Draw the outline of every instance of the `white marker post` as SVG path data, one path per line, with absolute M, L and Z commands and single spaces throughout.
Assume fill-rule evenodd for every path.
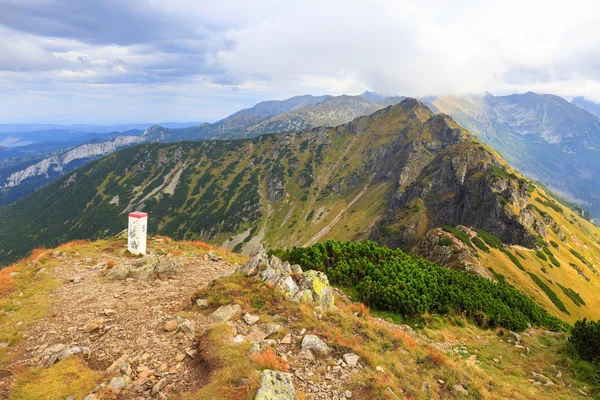
M 149 214 L 142 212 L 133 212 L 129 214 L 128 229 L 128 250 L 133 254 L 146 254 L 147 218 Z

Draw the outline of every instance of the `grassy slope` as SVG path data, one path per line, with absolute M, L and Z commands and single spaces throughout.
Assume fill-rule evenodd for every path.
M 491 249 L 490 253 L 478 250 L 479 258 L 483 265 L 491 267 L 498 273 L 504 275 L 507 281 L 538 300 L 552 314 L 571 323 L 582 318 L 600 319 L 600 279 L 590 267 L 586 265 L 569 251 L 573 249 L 582 255 L 598 269 L 600 265 L 600 229 L 584 219 L 577 216 L 568 208 L 562 206 L 563 212 L 558 212 L 550 207 L 541 204 L 534 199 L 543 199 L 544 193 L 536 189 L 531 195 L 530 200 L 541 210 L 551 216 L 553 220 L 557 222 L 565 234 L 566 242 L 562 241 L 552 230 L 548 229 L 547 241 L 552 240 L 560 246 L 555 249 L 550 243 L 548 247 L 560 264 L 560 268 L 555 267 L 549 261 L 544 261 L 535 255 L 535 251 L 514 247 L 509 249 L 517 258 L 528 272 L 523 271 L 516 267 L 504 253 L 496 249 Z M 565 305 L 571 315 L 567 315 L 559 310 L 542 291 L 539 287 L 529 276 L 527 272 L 533 273 L 543 279 L 551 288 Z M 586 304 L 580 307 L 576 306 L 572 300 L 564 294 L 558 284 L 571 289 L 580 294 Z M 591 280 L 587 282 L 569 263 L 577 264 Z M 525 259 L 518 256 L 516 252 L 520 253 Z M 541 271 L 543 266 L 546 272 Z

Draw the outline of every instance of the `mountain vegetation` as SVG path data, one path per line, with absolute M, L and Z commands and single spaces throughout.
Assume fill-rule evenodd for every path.
M 551 316 L 542 308 L 525 295 L 506 283 L 496 283 L 478 276 L 441 267 L 420 257 L 407 254 L 398 249 L 394 250 L 379 246 L 372 242 L 358 243 L 327 241 L 304 248 L 294 248 L 290 250 L 277 252 L 282 259 L 309 269 L 315 269 L 326 273 L 332 282 L 356 291 L 361 302 L 378 310 L 395 312 L 402 315 L 415 316 L 430 313 L 446 315 L 463 313 L 483 327 L 494 327 L 499 326 L 518 331 L 526 329 L 529 323 L 543 326 L 553 330 L 562 330 L 564 325 L 559 319 Z

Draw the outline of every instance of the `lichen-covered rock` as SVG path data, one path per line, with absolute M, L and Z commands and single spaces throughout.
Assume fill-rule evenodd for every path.
M 302 275 L 303 277 L 303 285 L 311 290 L 313 294 L 315 301 L 320 302 L 323 290 L 329 288 L 329 282 L 327 276 L 323 272 L 314 270 L 304 271 Z
M 292 299 L 293 301 L 301 303 L 312 303 L 314 300 L 312 292 L 310 289 L 301 289 L 301 290 L 297 292 L 295 296 Z
M 268 256 L 262 244 L 252 253 L 248 262 L 238 269 L 238 273 L 239 272 L 246 276 L 252 276 L 256 274 L 263 268 L 269 264 Z
M 57 344 L 47 348 L 40 354 L 39 359 L 40 363 L 44 364 L 44 366 L 49 367 L 55 363 L 60 361 L 71 356 L 79 354 L 83 354 L 85 357 L 89 357 L 90 353 L 89 347 L 82 347 L 78 346 L 68 347 L 63 344 Z
M 331 287 L 326 287 L 321 290 L 319 302 L 322 309 L 322 311 L 326 311 L 330 310 L 334 308 L 334 296 Z
M 287 276 L 287 278 L 279 280 L 276 286 L 276 288 L 280 291 L 287 297 L 291 299 L 292 298 L 298 293 L 299 289 L 297 285 L 291 276 Z
M 232 305 L 225 305 L 221 306 L 211 314 L 210 319 L 211 323 L 215 324 L 216 323 L 225 322 L 230 320 L 240 315 L 241 313 L 241 306 L 237 304 Z
M 298 398 L 293 387 L 291 374 L 288 373 L 270 370 L 264 370 L 262 373 L 261 383 L 258 391 L 255 397 L 255 400 L 297 400 Z

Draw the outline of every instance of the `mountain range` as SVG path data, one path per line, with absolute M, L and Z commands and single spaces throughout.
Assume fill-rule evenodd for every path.
M 482 96 L 449 96 L 436 99 L 433 103 L 441 111 L 453 116 L 458 122 L 481 140 L 495 149 L 512 165 L 529 177 L 540 181 L 565 198 L 580 205 L 589 210 L 594 217 L 600 216 L 600 165 L 597 160 L 600 155 L 600 118 L 555 95 L 542 95 L 529 92 L 521 95 L 495 96 L 489 94 Z
M 264 133 L 291 131 L 317 126 L 334 126 L 348 122 L 359 116 L 370 114 L 388 105 L 400 102 L 403 97 L 394 97 L 388 98 L 371 94 L 377 98 L 372 101 L 360 96 L 298 96 L 282 101 L 267 101 L 259 103 L 253 107 L 239 111 L 224 119 L 213 124 L 206 123 L 182 128 L 171 128 L 155 125 L 142 132 L 138 131 L 129 131 L 122 133 L 103 134 L 105 139 L 98 140 L 99 134 L 90 134 L 73 138 L 69 143 L 56 144 L 44 142 L 23 146 L 0 149 L 0 155 L 12 155 L 12 159 L 0 160 L 0 204 L 8 204 L 29 194 L 77 167 L 124 147 L 143 142 L 175 142 L 183 140 L 200 140 L 214 138 L 220 139 L 257 136 Z M 26 133 L 28 139 L 39 137 L 46 137 L 47 132 Z M 48 153 L 40 155 L 40 149 L 48 149 Z M 64 132 L 60 131 L 59 137 L 64 136 Z M 16 140 L 24 140 L 22 136 Z
M 580 317 L 588 312 L 544 294 L 536 284 L 539 275 L 579 293 L 592 305 L 600 267 L 599 229 L 557 202 L 543 188 L 517 173 L 499 154 L 472 135 L 446 114 L 434 114 L 425 104 L 412 98 L 335 127 L 320 127 L 232 140 L 187 141 L 172 143 L 145 143 L 119 150 L 79 168 L 21 200 L 0 209 L 0 260 L 4 265 L 20 258 L 37 246 L 54 246 L 73 239 L 95 239 L 117 234 L 127 226 L 127 213 L 139 209 L 150 213 L 149 233 L 187 240 L 205 240 L 236 251 L 251 252 L 259 243 L 278 248 L 312 244 L 327 239 L 362 241 L 370 239 L 389 246 L 417 252 L 439 264 L 496 279 L 498 274 L 534 297 L 565 319 Z

